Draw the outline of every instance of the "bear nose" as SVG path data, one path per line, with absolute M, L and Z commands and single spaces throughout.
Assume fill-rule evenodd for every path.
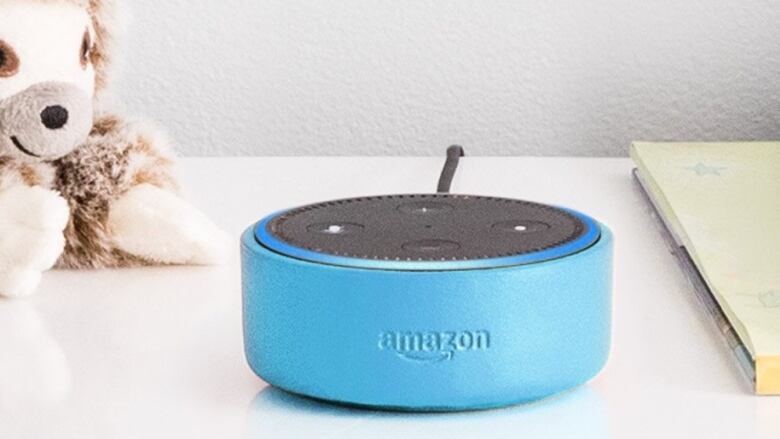
M 53 130 L 61 128 L 68 122 L 68 111 L 64 107 L 57 105 L 46 107 L 41 113 L 40 117 L 43 124 L 46 128 Z

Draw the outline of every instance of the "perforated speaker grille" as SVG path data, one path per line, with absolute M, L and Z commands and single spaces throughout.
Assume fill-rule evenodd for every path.
M 491 197 L 441 194 L 395 195 L 357 198 L 332 201 L 296 208 L 271 219 L 266 226 L 266 232 L 274 238 L 291 246 L 327 255 L 373 260 L 410 261 L 450 261 L 486 259 L 528 254 L 566 245 L 583 236 L 587 227 L 581 219 L 569 212 L 555 207 L 524 201 Z

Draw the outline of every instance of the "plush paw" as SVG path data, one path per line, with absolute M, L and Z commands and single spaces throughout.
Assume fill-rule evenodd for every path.
M 226 234 L 219 229 L 202 213 L 174 194 L 152 185 L 144 184 L 135 187 L 111 205 L 108 224 L 112 237 L 117 248 L 129 253 L 158 263 L 177 264 L 212 265 L 225 261 L 229 251 L 229 240 Z
M 66 201 L 55 192 L 38 187 L 27 187 L 19 186 L 0 192 L 0 296 L 17 297 L 29 295 L 34 291 L 40 280 L 42 272 L 51 268 L 62 253 L 65 243 L 63 232 L 67 224 L 69 216 L 69 209 Z

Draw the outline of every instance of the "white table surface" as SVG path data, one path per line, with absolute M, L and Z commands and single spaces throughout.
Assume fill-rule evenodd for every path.
M 442 158 L 308 158 L 183 159 L 180 171 L 190 199 L 236 238 L 236 255 L 227 266 L 212 268 L 158 268 L 111 271 L 46 273 L 38 294 L 28 300 L 0 301 L 0 438 L 289 438 L 469 437 L 546 438 L 644 438 L 683 437 L 722 438 L 780 437 L 780 398 L 754 396 L 700 307 L 686 279 L 667 248 L 630 176 L 631 162 L 626 159 L 519 158 L 464 158 L 452 189 L 456 192 L 515 197 L 569 206 L 587 212 L 611 227 L 616 236 L 613 348 L 607 367 L 592 382 L 572 392 L 538 403 L 486 412 L 426 415 L 373 412 L 331 406 L 292 396 L 267 386 L 250 372 L 242 352 L 238 242 L 239 232 L 263 215 L 287 207 L 338 197 L 376 194 L 433 191 Z

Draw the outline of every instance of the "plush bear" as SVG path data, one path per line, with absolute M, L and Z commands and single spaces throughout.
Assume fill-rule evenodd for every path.
M 172 174 L 173 161 L 163 137 L 102 109 L 98 103 L 107 86 L 114 26 L 113 5 L 107 0 L 0 0 L 0 296 L 14 297 L 27 295 L 35 290 L 43 272 L 53 267 L 75 269 L 140 266 L 158 264 L 213 264 L 225 258 L 226 236 L 203 215 L 177 195 L 177 186 Z

